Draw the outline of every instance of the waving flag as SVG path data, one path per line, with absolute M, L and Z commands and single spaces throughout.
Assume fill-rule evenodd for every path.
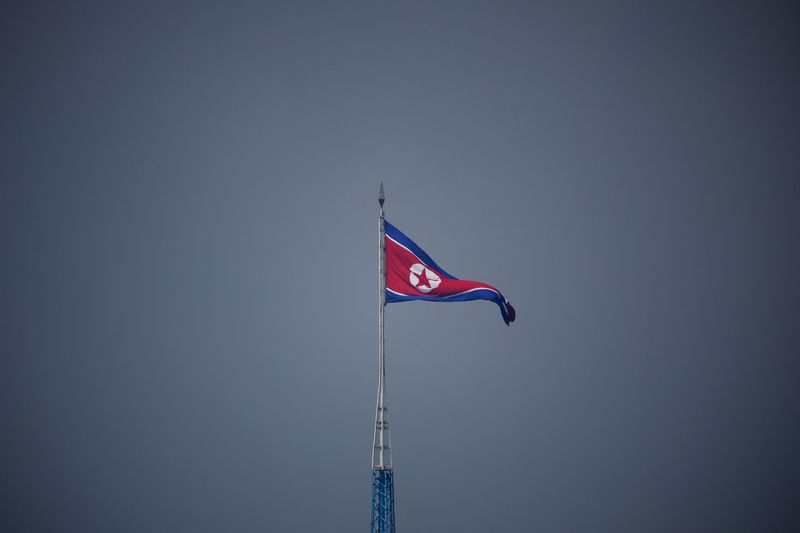
M 386 269 L 386 302 L 390 303 L 414 300 L 423 300 L 441 302 L 471 301 L 480 299 L 494 301 L 500 308 L 503 319 L 508 326 L 515 320 L 515 310 L 497 289 L 485 283 L 458 279 L 443 270 L 414 242 L 387 221 L 385 225 Z

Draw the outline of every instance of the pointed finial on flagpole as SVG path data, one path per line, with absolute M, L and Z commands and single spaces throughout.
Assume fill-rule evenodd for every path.
M 380 205 L 382 209 L 385 201 L 385 197 L 384 193 L 383 184 L 381 181 L 380 184 L 378 199 L 379 205 Z

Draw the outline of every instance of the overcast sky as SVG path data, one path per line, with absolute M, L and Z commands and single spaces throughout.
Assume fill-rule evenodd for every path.
M 0 473 L 0 530 L 24 532 L 365 532 L 369 521 L 370 467 L 377 365 L 377 187 L 385 182 L 387 217 L 453 275 L 496 285 L 517 308 L 517 322 L 509 329 L 492 302 L 391 304 L 386 310 L 387 370 L 399 532 L 631 532 L 786 531 L 797 529 L 800 432 L 800 248 L 798 244 L 800 185 L 800 15 L 791 2 L 686 2 L 259 2 L 6 2 L 0 15 Z

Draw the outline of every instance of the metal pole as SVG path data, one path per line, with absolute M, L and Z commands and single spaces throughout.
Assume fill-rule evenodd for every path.
M 385 456 L 385 450 L 390 449 L 388 433 L 388 422 L 386 414 L 385 357 L 384 323 L 386 262 L 385 253 L 385 218 L 383 206 L 385 199 L 382 182 L 381 182 L 378 200 L 380 206 L 379 225 L 378 229 L 379 243 L 378 323 L 378 346 L 379 358 L 378 389 L 376 405 L 376 423 L 373 443 L 372 466 L 382 468 L 387 467 L 391 468 L 391 458 Z M 375 451 L 378 450 L 377 461 Z
M 378 200 L 381 208 L 379 219 L 379 304 L 378 327 L 379 358 L 378 393 L 376 405 L 376 421 L 372 457 L 372 497 L 370 527 L 370 533 L 396 533 L 394 487 L 389 428 L 386 404 L 385 361 L 384 322 L 386 279 L 385 221 L 383 205 L 385 198 L 381 182 Z
M 382 422 L 380 458 L 380 462 L 381 466 L 385 466 L 384 455 L 385 446 L 389 443 L 384 441 L 386 425 L 385 406 L 386 396 L 385 373 L 385 350 L 384 327 L 385 297 L 385 272 L 386 268 L 385 247 L 385 221 L 383 205 L 385 198 L 383 191 L 383 186 L 381 182 L 379 193 L 379 202 L 381 209 L 379 220 L 379 318 L 379 348 L 380 370 L 381 374 L 380 381 L 381 396 L 380 407 Z

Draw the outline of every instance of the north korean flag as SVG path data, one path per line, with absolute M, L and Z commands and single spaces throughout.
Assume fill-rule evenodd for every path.
M 497 289 L 485 283 L 458 279 L 446 272 L 439 266 L 415 243 L 390 223 L 385 221 L 386 277 L 386 302 L 391 303 L 414 300 L 422 300 L 440 302 L 452 302 L 478 300 L 491 300 L 499 306 L 504 322 L 509 326 L 515 319 L 515 310 Z

